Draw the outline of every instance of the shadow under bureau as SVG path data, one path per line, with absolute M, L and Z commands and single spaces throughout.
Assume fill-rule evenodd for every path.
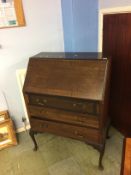
M 110 82 L 110 60 L 95 57 L 91 58 L 88 53 L 41 53 L 37 55 L 30 58 L 23 90 L 26 105 L 28 113 L 31 126 L 30 135 L 34 143 L 34 149 L 37 150 L 37 143 L 35 139 L 34 135 L 39 132 L 47 132 L 80 140 L 92 145 L 95 148 L 100 151 L 99 166 L 102 170 L 102 158 L 104 153 L 106 136 L 109 124 L 108 109 L 109 86 Z

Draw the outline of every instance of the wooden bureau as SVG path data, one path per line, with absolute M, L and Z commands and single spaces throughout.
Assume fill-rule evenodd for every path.
M 29 62 L 25 81 L 23 89 L 24 96 L 31 126 L 30 135 L 34 143 L 35 147 L 34 149 L 37 150 L 37 144 L 35 139 L 34 134 L 38 132 L 47 132 L 59 135 L 76 139 L 81 140 L 93 146 L 100 151 L 99 166 L 102 170 L 102 158 L 104 153 L 106 136 L 109 124 L 108 111 L 108 103 L 110 75 L 110 60 L 92 56 L 87 53 L 41 53 L 37 55 L 30 58 Z

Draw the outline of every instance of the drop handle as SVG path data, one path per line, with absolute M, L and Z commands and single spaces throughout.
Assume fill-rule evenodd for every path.
M 83 138 L 84 136 L 79 134 L 78 131 L 75 131 L 75 133 L 78 137 Z
M 83 103 L 73 103 L 73 107 L 79 106 L 83 105 Z
M 39 104 L 41 104 L 39 97 L 37 100 L 36 98 L 36 102 Z
M 43 103 L 47 103 L 47 100 L 45 99 L 43 99 Z
M 47 100 L 45 99 L 41 101 L 40 99 L 36 99 L 36 101 L 38 105 L 42 105 L 43 106 L 46 102 L 47 104 Z
M 38 97 L 36 100 L 36 102 L 39 102 L 40 101 Z
M 74 102 L 73 107 L 76 107 L 78 105 L 75 103 Z
M 38 102 L 38 106 L 39 105 L 43 106 L 45 104 L 41 102 Z
M 47 128 L 48 126 L 48 124 L 42 124 L 41 123 L 40 128 Z

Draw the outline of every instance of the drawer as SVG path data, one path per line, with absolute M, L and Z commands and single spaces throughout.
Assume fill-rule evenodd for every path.
M 74 124 L 86 126 L 95 128 L 99 128 L 99 121 L 98 117 L 92 115 L 86 114 L 74 113 L 74 112 L 59 110 L 57 109 L 44 107 L 34 106 L 29 105 L 28 107 L 30 115 L 30 116 L 34 116 L 42 119 L 58 121 Z
M 99 106 L 98 102 L 96 102 L 88 100 L 89 101 L 85 100 L 78 99 L 63 97 L 52 96 L 44 95 L 45 96 L 41 95 L 31 94 L 29 96 L 29 104 L 32 105 L 42 106 L 54 108 L 62 109 L 66 110 L 79 112 L 82 113 L 86 113 L 94 115 L 98 115 L 99 113 Z
M 100 143 L 100 135 L 98 130 L 97 129 L 93 129 L 84 127 L 74 126 L 76 125 L 71 125 L 60 122 L 53 122 L 44 120 L 40 120 L 33 118 L 32 117 L 30 121 L 31 125 L 31 129 L 38 132 L 47 132 L 63 136 L 77 139 L 91 142 Z

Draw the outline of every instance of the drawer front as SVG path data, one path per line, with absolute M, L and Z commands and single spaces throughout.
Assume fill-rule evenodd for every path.
M 50 108 L 45 107 L 31 106 L 31 104 L 28 108 L 29 110 L 30 116 L 34 116 L 42 119 L 58 121 L 63 122 L 70 123 L 91 127 L 95 128 L 99 128 L 99 126 L 98 117 L 91 115 L 87 114 L 83 114 L 77 113 L 66 111 Z
M 40 120 L 32 118 L 31 119 L 30 121 L 32 130 L 39 132 L 48 132 L 63 136 L 69 137 L 81 140 L 86 140 L 84 141 L 88 140 L 90 142 L 100 143 L 100 135 L 98 130 L 97 129 L 93 129 L 84 127 L 81 127 L 70 125 L 63 123 L 57 122 L 59 123 L 55 122 L 52 122 L 44 120 Z
M 82 100 L 78 100 L 70 98 L 62 97 L 49 96 L 45 95 L 47 96 L 43 96 L 32 94 L 30 95 L 29 96 L 29 104 L 33 105 L 49 107 L 54 108 L 62 109 L 66 110 L 79 112 L 82 113 L 86 113 L 94 115 L 98 115 L 99 113 L 99 107 L 98 102 Z

